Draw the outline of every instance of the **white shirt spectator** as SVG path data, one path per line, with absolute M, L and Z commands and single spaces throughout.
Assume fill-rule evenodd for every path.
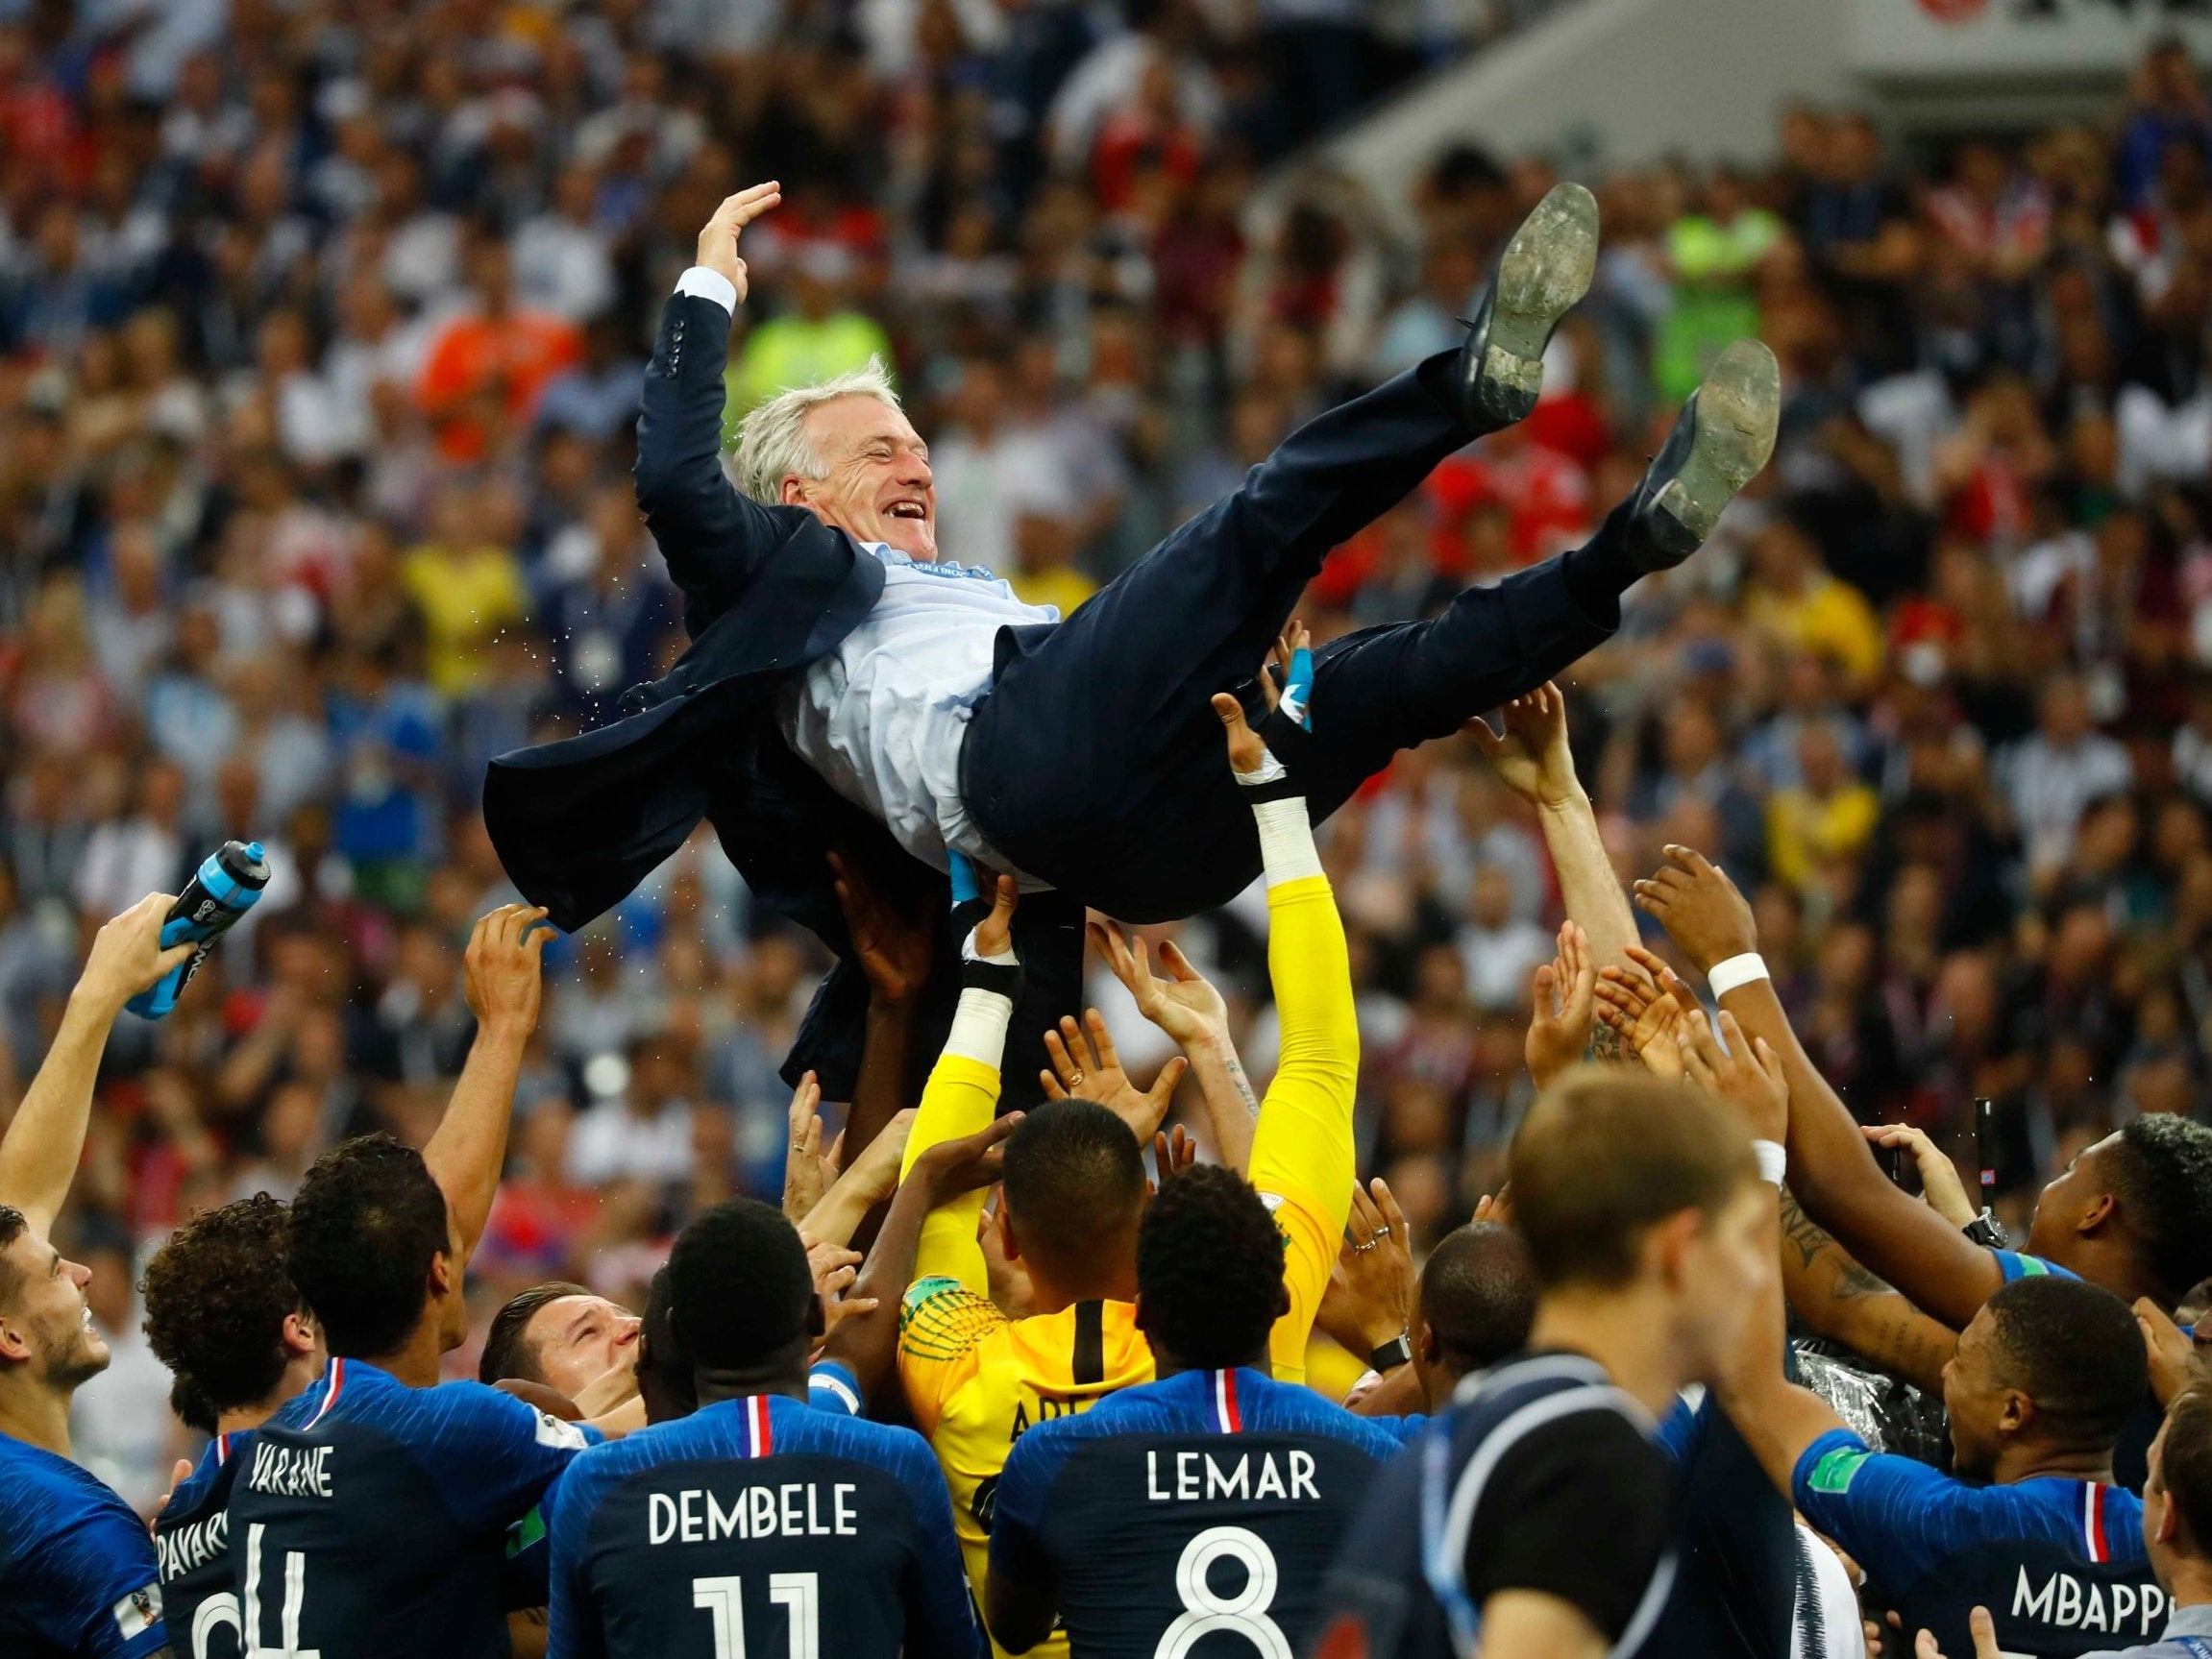
M 567 1171 L 570 1181 L 590 1187 L 626 1180 L 641 1180 L 660 1183 L 683 1181 L 692 1174 L 694 1156 L 691 1106 L 681 1099 L 671 1099 L 651 1116 L 639 1116 L 626 1100 L 612 1099 L 592 1107 L 578 1118 L 571 1134 Z
M 78 874 L 77 896 L 85 914 L 103 920 L 125 911 L 150 892 L 172 891 L 184 866 L 183 842 L 177 830 L 141 815 L 100 823 L 91 831 Z
M 137 1512 L 146 1516 L 168 1489 L 170 1467 L 170 1375 L 146 1343 L 134 1309 L 134 1325 L 123 1332 L 106 1332 L 111 1357 L 107 1369 L 78 1388 L 69 1411 L 74 1459 L 105 1481 Z
M 1539 926 L 1528 921 L 1510 920 L 1492 928 L 1471 921 L 1460 930 L 1457 940 L 1470 998 L 1478 1007 L 1489 1012 L 1517 1012 L 1525 1007 L 1533 969 L 1555 955 L 1556 939 Z
M 960 556 L 995 572 L 1013 568 L 1017 526 L 1023 512 L 1066 515 L 1078 505 L 1059 447 L 1050 431 L 1001 429 L 986 440 L 967 428 L 955 429 L 933 449 L 930 459 L 935 478 L 939 526 L 946 546 L 957 547 Z
M 2000 757 L 2001 777 L 2014 811 L 2031 868 L 2061 865 L 2072 853 L 2076 830 L 2085 809 L 2095 800 L 2129 789 L 2133 772 L 2127 752 L 2118 742 L 2093 732 L 2071 744 L 2055 744 L 2039 733 L 2011 745 Z
M 547 309 L 576 322 L 586 322 L 600 315 L 615 302 L 616 281 L 604 239 L 591 227 L 557 213 L 546 213 L 526 221 L 515 236 L 512 253 L 516 295 L 522 305 Z

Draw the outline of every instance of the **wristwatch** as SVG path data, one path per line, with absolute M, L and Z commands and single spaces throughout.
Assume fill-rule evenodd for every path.
M 2008 1244 L 2008 1237 L 2003 1226 L 1989 1210 L 1985 1209 L 1962 1229 L 1964 1235 L 1978 1244 L 1994 1249 L 2005 1249 Z
M 1368 1357 L 1369 1367 L 1379 1375 L 1411 1362 L 1413 1355 L 1409 1333 L 1401 1331 L 1398 1335 L 1375 1348 Z

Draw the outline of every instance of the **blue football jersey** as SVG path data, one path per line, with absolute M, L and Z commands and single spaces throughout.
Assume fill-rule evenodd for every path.
M 63 1655 L 101 1659 L 142 1659 L 167 1644 L 153 1544 L 143 1522 L 113 1491 L 86 1469 L 40 1448 L 0 1433 L 0 1653 L 11 1659 L 54 1659 Z
M 764 1395 L 720 1402 L 585 1453 L 560 1477 L 543 1505 L 552 1550 L 550 1659 L 976 1659 L 982 1642 L 966 1586 L 946 1480 L 926 1444 L 914 1432 L 825 1411 L 794 1399 Z
M 160 1572 L 164 1617 L 178 1659 L 239 1659 L 245 1649 L 228 1544 L 228 1506 L 236 1472 L 250 1456 L 256 1431 L 246 1430 L 212 1439 L 193 1472 L 172 1494 L 155 1523 L 155 1547 Z
M 1305 1650 L 1320 1621 L 1322 1578 L 1375 1473 L 1399 1451 L 1393 1427 L 1354 1416 L 1301 1386 L 1278 1383 L 1258 1370 L 1190 1371 L 1111 1394 L 1082 1414 L 1040 1424 L 1016 1442 L 997 1487 L 990 1571 L 1056 1587 L 1073 1659 L 1148 1659 L 1163 1651 L 1198 1659 Z
M 1974 1605 L 1986 1605 L 1995 1620 L 1998 1644 L 2004 1652 L 2054 1659 L 2148 1642 L 2162 1628 L 2168 1601 L 2151 1574 L 2142 1534 L 2140 1500 L 2117 1486 L 2054 1476 L 1978 1488 L 1906 1457 L 1871 1452 L 1859 1436 L 1838 1428 L 1814 1440 L 1798 1461 L 1793 1483 L 1796 1505 L 1813 1527 L 1834 1539 L 1865 1568 L 1875 1588 L 1903 1617 L 1905 1629 L 1932 1629 L 1945 1652 L 1972 1652 L 1968 1617 Z
M 507 1535 L 578 1452 L 601 1439 L 597 1431 L 553 1418 L 497 1389 L 468 1381 L 416 1390 L 358 1359 L 332 1358 L 319 1381 L 263 1425 L 233 1478 L 227 1534 L 246 1650 L 315 1651 L 323 1659 L 382 1659 L 393 1653 L 483 1659 L 505 1652 Z

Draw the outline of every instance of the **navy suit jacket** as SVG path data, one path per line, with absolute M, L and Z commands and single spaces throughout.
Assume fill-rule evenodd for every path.
M 510 878 L 564 930 L 575 930 L 622 900 L 707 817 L 758 900 L 819 935 L 842 959 L 818 994 L 786 1074 L 818 1063 L 829 1098 L 846 1098 L 867 998 L 824 860 L 830 846 L 848 849 L 910 905 L 942 892 L 944 877 L 899 850 L 880 822 L 838 795 L 782 744 L 770 703 L 774 691 L 834 648 L 871 611 L 884 584 L 882 564 L 803 508 L 761 505 L 738 493 L 722 470 L 720 445 L 730 315 L 713 301 L 678 294 L 669 301 L 642 393 L 635 480 L 640 506 L 685 601 L 690 647 L 665 677 L 624 693 L 620 720 L 574 738 L 510 752 L 491 762 L 482 797 L 486 826 Z

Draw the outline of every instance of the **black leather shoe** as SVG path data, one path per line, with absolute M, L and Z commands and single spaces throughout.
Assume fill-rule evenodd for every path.
M 1705 543 L 1726 505 L 1769 460 L 1776 441 L 1780 398 L 1779 367 L 1771 350 L 1756 340 L 1738 340 L 1727 348 L 1684 405 L 1665 444 L 1645 474 L 1635 496 L 1629 548 L 1632 560 L 1646 573 L 1679 565 Z
M 1479 304 L 1452 380 L 1463 423 L 1478 434 L 1496 430 L 1523 419 L 1536 404 L 1541 383 L 1543 352 L 1560 321 L 1586 292 L 1593 277 L 1598 242 L 1598 208 L 1594 196 L 1581 184 L 1555 185 L 1517 229 L 1500 256 L 1495 274 Z

